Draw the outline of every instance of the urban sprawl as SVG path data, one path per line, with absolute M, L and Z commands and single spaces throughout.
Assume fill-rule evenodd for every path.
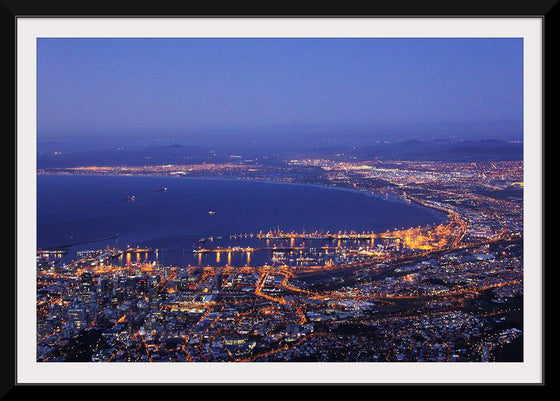
M 447 162 L 388 160 L 293 159 L 274 163 L 232 155 L 230 162 L 186 165 L 51 168 L 38 170 L 38 174 L 148 175 L 187 177 L 218 177 L 300 183 L 350 188 L 415 203 L 444 212 L 448 220 L 436 226 L 402 228 L 379 233 L 363 232 L 313 233 L 270 231 L 246 234 L 232 233 L 232 243 L 244 235 L 256 236 L 265 244 L 267 240 L 284 241 L 286 247 L 269 249 L 270 261 L 262 266 L 230 266 L 227 255 L 238 251 L 249 256 L 260 250 L 241 245 L 222 249 L 212 248 L 211 241 L 203 242 L 196 253 L 213 253 L 224 262 L 222 266 L 169 266 L 160 264 L 150 248 L 100 249 L 79 253 L 69 264 L 58 261 L 63 250 L 37 250 L 37 361 L 204 362 L 233 361 L 387 362 L 408 361 L 444 362 L 463 361 L 522 361 L 523 307 L 523 165 L 521 161 L 481 162 Z

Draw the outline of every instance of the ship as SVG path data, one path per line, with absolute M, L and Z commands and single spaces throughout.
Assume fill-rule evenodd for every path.
M 129 196 L 125 198 L 122 199 L 125 201 L 135 201 L 135 197 L 136 196 L 133 195 Z
M 208 211 L 208 214 L 213 215 L 217 212 L 214 211 Z
M 169 189 L 167 187 L 164 187 L 156 189 L 156 191 L 161 192 L 165 192 Z

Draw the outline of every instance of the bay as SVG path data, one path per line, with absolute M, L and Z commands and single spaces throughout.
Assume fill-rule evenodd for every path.
M 79 176 L 39 175 L 37 179 L 37 249 L 68 247 L 70 257 L 75 257 L 76 251 L 90 249 L 137 247 L 148 247 L 159 250 L 159 260 L 168 265 L 216 264 L 216 260 L 196 260 L 191 251 L 200 246 L 202 238 L 212 238 L 212 246 L 231 246 L 230 234 L 266 232 L 279 229 L 285 232 L 297 232 L 382 231 L 435 224 L 446 221 L 445 213 L 399 200 L 390 200 L 359 191 L 310 185 L 263 182 L 245 180 L 140 176 Z M 254 246 L 257 240 L 253 238 L 232 245 Z M 266 259 L 253 257 L 252 263 L 262 263 Z M 232 264 L 246 264 L 247 260 L 237 259 Z M 124 200 L 133 195 L 134 201 Z

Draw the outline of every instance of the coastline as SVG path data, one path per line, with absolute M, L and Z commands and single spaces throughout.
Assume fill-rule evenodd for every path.
M 180 176 L 165 174 L 119 174 L 109 173 L 105 174 L 101 173 L 83 173 L 61 172 L 44 171 L 43 173 L 37 173 L 38 176 L 79 176 L 102 177 L 119 177 L 156 178 L 173 180 L 176 179 L 201 180 L 240 182 L 274 184 L 294 185 L 349 192 L 360 194 L 365 196 L 387 201 L 406 204 L 406 201 L 396 196 L 383 196 L 380 194 L 371 192 L 365 189 L 354 188 L 332 185 L 326 185 L 317 183 L 313 183 L 293 181 L 285 181 L 280 178 L 278 180 L 274 179 L 269 180 L 260 178 L 230 177 L 225 177 L 212 175 L 195 177 L 191 176 Z M 413 202 L 419 207 L 432 209 L 442 213 L 446 213 L 435 207 L 428 206 L 418 202 Z

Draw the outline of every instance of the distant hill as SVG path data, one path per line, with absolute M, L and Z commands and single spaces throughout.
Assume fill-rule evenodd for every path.
M 350 157 L 362 160 L 369 160 L 373 158 L 392 159 L 460 161 L 507 160 L 521 160 L 523 156 L 523 144 L 517 141 L 523 138 L 522 123 L 510 121 L 432 124 L 351 126 L 291 125 L 285 124 L 260 128 L 187 131 L 170 133 L 147 133 L 135 135 L 109 134 L 71 135 L 41 134 L 37 143 L 37 168 L 64 167 L 83 165 L 129 165 L 192 164 L 206 162 L 222 162 L 230 159 L 231 154 L 248 160 L 266 156 L 270 160 L 304 157 Z
M 331 157 L 335 155 L 352 157 L 361 160 L 369 160 L 374 158 L 387 159 L 447 161 L 478 161 L 523 160 L 523 144 L 496 140 L 462 141 L 452 141 L 438 140 L 430 141 L 408 140 L 403 142 L 393 143 L 381 143 L 376 145 L 351 148 L 345 148 L 330 149 L 324 148 L 311 151 L 313 157 Z
M 96 149 L 88 151 L 82 150 L 73 150 L 67 149 L 60 152 L 44 151 L 40 151 L 37 158 L 37 168 L 54 168 L 84 166 L 118 166 L 122 165 L 133 166 L 174 164 L 192 164 L 204 162 L 208 162 L 208 151 L 194 147 L 189 147 L 177 144 L 170 145 L 132 148 L 123 147 L 106 149 Z
M 38 168 L 51 168 L 96 165 L 110 166 L 127 165 L 131 166 L 177 164 L 217 163 L 231 161 L 230 154 L 236 154 L 246 158 L 269 156 L 273 159 L 286 159 L 307 157 L 320 158 L 350 158 L 360 160 L 370 160 L 375 159 L 396 160 L 446 161 L 457 162 L 519 160 L 523 160 L 523 144 L 496 140 L 462 141 L 457 142 L 438 140 L 430 141 L 408 140 L 402 142 L 350 147 L 320 145 L 306 148 L 283 146 L 256 149 L 231 147 L 227 153 L 224 149 L 218 152 L 200 147 L 192 147 L 176 144 L 135 149 L 121 148 L 117 149 L 67 152 L 56 153 L 50 152 L 39 153 L 37 160 Z

